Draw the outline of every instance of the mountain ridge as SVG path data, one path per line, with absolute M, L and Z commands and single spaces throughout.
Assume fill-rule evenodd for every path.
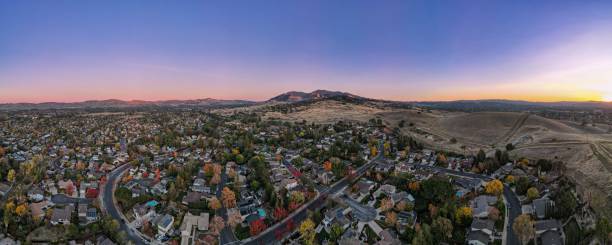
M 318 89 L 311 92 L 295 91 L 289 91 L 278 95 L 264 101 L 236 100 L 226 100 L 210 98 L 179 100 L 181 99 L 148 101 L 146 100 L 123 100 L 117 99 L 95 100 L 88 100 L 77 102 L 5 103 L 0 103 L 0 110 L 56 109 L 71 108 L 111 108 L 115 107 L 122 108 L 145 106 L 172 107 L 188 106 L 192 107 L 197 106 L 204 107 L 227 106 L 248 106 L 263 103 L 272 102 L 301 103 L 328 99 L 341 100 L 351 102 L 384 102 L 393 104 L 410 105 L 437 109 L 458 110 L 485 110 L 489 109 L 516 110 L 526 110 L 545 107 L 550 108 L 593 109 L 612 109 L 612 102 L 594 101 L 569 101 L 547 102 L 537 102 L 521 100 L 492 99 L 470 100 L 438 101 L 398 101 L 374 99 L 360 96 L 347 92 Z

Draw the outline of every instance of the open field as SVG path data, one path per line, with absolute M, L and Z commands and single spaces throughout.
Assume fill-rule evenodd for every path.
M 506 144 L 511 143 L 517 148 L 511 152 L 511 156 L 535 159 L 545 158 L 561 160 L 567 164 L 567 175 L 577 183 L 580 195 L 590 197 L 593 207 L 608 216 L 612 217 L 612 208 L 612 134 L 607 134 L 606 125 L 585 126 L 572 122 L 559 121 L 525 113 L 509 112 L 479 112 L 475 113 L 451 112 L 418 109 L 401 109 L 387 108 L 376 105 L 343 103 L 336 101 L 320 101 L 311 105 L 301 107 L 293 113 L 265 112 L 263 117 L 292 121 L 303 121 L 322 123 L 330 123 L 341 120 L 365 122 L 372 118 L 381 118 L 388 127 L 395 128 L 403 120 L 406 124 L 400 131 L 419 140 L 430 148 L 461 153 L 474 153 L 481 149 L 491 154 L 496 149 L 504 149 Z

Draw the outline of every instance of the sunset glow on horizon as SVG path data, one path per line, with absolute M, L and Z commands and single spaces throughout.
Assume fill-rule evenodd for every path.
M 361 1 L 341 2 L 319 1 L 292 2 L 282 1 L 249 2 L 207 1 L 3 1 L 0 7 L 0 103 L 35 102 L 70 102 L 111 99 L 131 100 L 236 99 L 262 101 L 288 91 L 312 91 L 318 89 L 343 91 L 366 97 L 402 101 L 496 99 L 540 101 L 612 101 L 612 1 L 589 2 L 559 1 L 549 3 L 476 1 L 471 2 L 391 1 L 385 3 Z

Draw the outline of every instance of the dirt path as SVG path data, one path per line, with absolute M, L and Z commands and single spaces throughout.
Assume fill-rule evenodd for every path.
M 592 150 L 594 154 L 600 161 L 608 171 L 612 172 L 612 152 L 608 149 L 600 142 L 594 142 L 590 144 Z
M 500 139 L 495 142 L 495 145 L 499 145 L 500 143 L 504 143 L 510 140 L 510 139 L 524 124 L 529 117 L 530 114 L 526 113 L 523 113 L 517 120 L 513 125 Z

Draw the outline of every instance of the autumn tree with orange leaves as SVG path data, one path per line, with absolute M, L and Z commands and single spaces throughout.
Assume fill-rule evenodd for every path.
M 391 209 L 394 205 L 392 199 L 388 197 L 387 197 L 383 199 L 382 199 L 380 203 L 380 209 L 384 212 Z
M 232 208 L 236 206 L 236 199 L 235 194 L 232 190 L 227 187 L 224 187 L 222 191 L 222 195 L 223 205 L 227 208 Z
M 332 163 L 329 161 L 325 161 L 323 165 L 323 166 L 326 172 L 327 170 L 328 172 L 332 170 Z

